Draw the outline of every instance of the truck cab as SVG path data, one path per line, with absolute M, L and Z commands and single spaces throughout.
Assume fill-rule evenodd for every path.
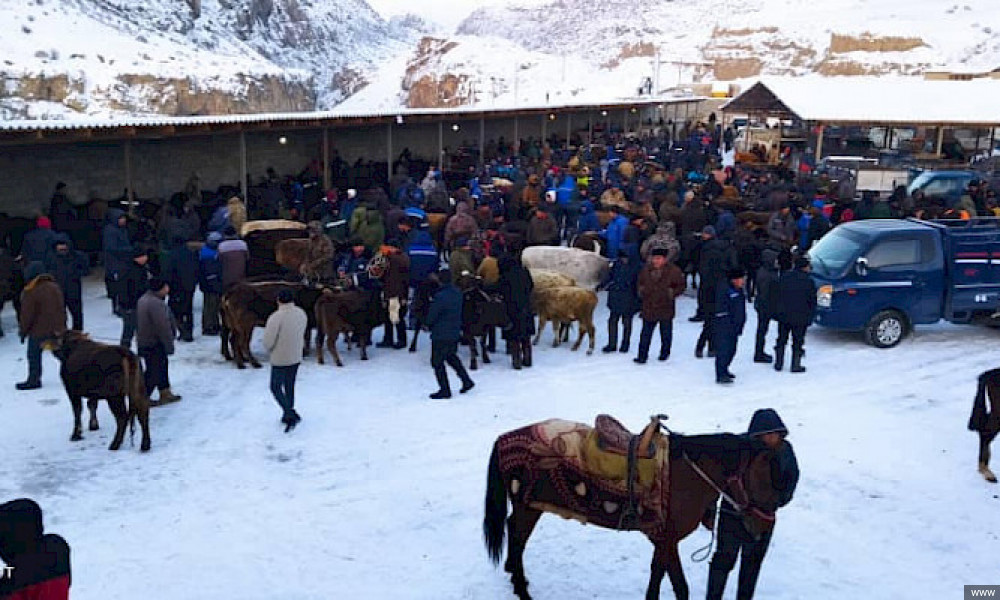
M 856 221 L 840 225 L 825 236 L 809 251 L 813 277 L 818 287 L 816 324 L 836 329 L 863 332 L 867 342 L 877 347 L 886 348 L 894 346 L 916 325 L 931 324 L 943 319 L 956 323 L 966 323 L 983 316 L 995 319 L 1000 307 L 1000 218 L 978 218 L 966 221 L 929 221 L 888 219 Z
M 932 170 L 921 173 L 908 185 L 907 192 L 912 197 L 916 192 L 920 191 L 927 197 L 941 198 L 945 200 L 946 206 L 950 207 L 956 204 L 972 180 L 978 178 L 974 172 L 958 170 Z
M 944 270 L 945 250 L 938 227 L 920 221 L 884 219 L 850 222 L 836 227 L 809 251 L 813 276 L 818 288 L 816 323 L 831 328 L 864 332 L 866 341 L 878 347 L 890 347 L 899 343 L 913 325 L 934 323 L 942 318 L 945 278 Z

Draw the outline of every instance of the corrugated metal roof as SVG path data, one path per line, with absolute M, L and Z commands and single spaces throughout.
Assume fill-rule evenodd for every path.
M 412 109 L 405 108 L 384 112 L 360 112 L 328 111 L 188 116 L 53 119 L 45 120 L 14 120 L 0 121 L 0 131 L 41 131 L 58 130 L 160 127 L 172 126 L 179 127 L 276 121 L 288 122 L 326 120 L 367 119 L 391 119 L 396 117 L 449 115 L 458 118 L 489 114 L 498 116 L 523 112 L 553 112 L 608 108 L 624 108 L 665 104 L 687 103 L 703 101 L 703 97 L 692 96 L 688 97 L 675 97 L 620 99 L 603 103 L 525 106 L 502 108 L 479 107 L 468 108 Z
M 723 106 L 722 110 L 733 110 L 743 97 L 762 86 L 786 107 L 805 121 L 834 124 L 839 123 L 917 125 L 1000 125 L 1000 80 L 987 78 L 966 81 L 928 80 L 913 77 L 859 78 L 842 77 L 810 78 L 763 79 Z

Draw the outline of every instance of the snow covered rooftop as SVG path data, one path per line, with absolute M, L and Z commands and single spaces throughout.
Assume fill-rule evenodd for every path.
M 14 120 L 0 121 L 0 131 L 17 132 L 88 129 L 105 129 L 139 127 L 182 127 L 241 123 L 294 122 L 326 121 L 331 122 L 369 121 L 395 118 L 448 116 L 463 118 L 486 116 L 499 117 L 551 112 L 575 112 L 604 109 L 623 109 L 653 106 L 664 104 L 681 104 L 701 101 L 706 99 L 698 96 L 650 98 L 652 97 L 620 98 L 603 102 L 551 105 L 539 105 L 500 109 L 485 107 L 474 107 L 431 109 L 423 108 L 415 109 L 403 108 L 382 112 L 348 111 L 328 111 L 215 115 L 108 118 L 87 118 L 36 120 Z
M 859 123 L 913 125 L 917 124 L 952 125 L 1000 125 L 1000 79 L 980 79 L 968 81 L 939 81 L 914 78 L 855 78 L 833 77 L 829 78 L 762 79 L 725 105 L 722 110 L 729 112 L 788 113 L 805 121 L 827 123 Z

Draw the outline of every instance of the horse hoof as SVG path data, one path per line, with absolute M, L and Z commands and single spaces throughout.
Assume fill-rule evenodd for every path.
M 341 361 L 337 361 L 336 364 L 337 367 L 342 367 L 344 366 L 342 362 Z
M 593 349 L 589 349 L 586 353 L 588 356 L 593 354 L 594 350 Z
M 416 348 L 412 347 L 410 347 L 409 350 L 410 353 L 414 353 L 416 352 Z
M 243 364 L 237 363 L 237 368 L 242 370 L 246 368 L 247 367 Z
M 83 438 L 81 434 L 79 433 L 75 433 L 71 436 L 70 441 L 81 441 Z
M 99 425 L 97 421 L 91 421 L 89 424 L 89 430 L 91 431 L 95 431 L 99 430 Z
M 116 451 L 120 449 L 121 443 L 119 442 L 117 443 L 113 443 L 109 446 L 109 450 L 112 451 Z
M 141 442 L 140 451 L 143 452 L 147 452 L 150 450 L 151 444 L 149 440 L 145 440 Z

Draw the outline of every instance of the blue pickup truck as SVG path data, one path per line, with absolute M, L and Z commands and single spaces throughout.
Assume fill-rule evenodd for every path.
M 931 324 L 943 319 L 953 323 L 967 323 L 980 318 L 993 319 L 1000 308 L 1000 218 L 980 218 L 967 221 L 933 221 L 885 219 L 849 222 L 835 228 L 809 251 L 813 277 L 818 287 L 816 324 L 835 329 L 863 332 L 866 342 L 884 349 L 897 345 L 914 325 Z

